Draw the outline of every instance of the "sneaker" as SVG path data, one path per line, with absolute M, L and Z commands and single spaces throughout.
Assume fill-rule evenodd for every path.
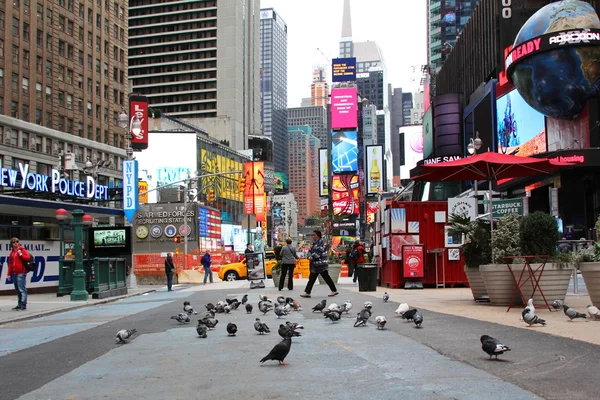
M 21 310 L 21 307 L 19 306 L 17 306 L 11 309 L 14 311 L 17 311 Z

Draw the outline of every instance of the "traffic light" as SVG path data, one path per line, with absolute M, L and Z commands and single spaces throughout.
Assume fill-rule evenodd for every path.
M 209 189 L 208 192 L 208 201 L 210 202 L 214 202 L 215 200 L 215 193 L 213 189 Z
M 238 193 L 244 193 L 245 191 L 245 189 L 246 183 L 244 178 L 239 178 L 238 181 Z
M 176 235 L 173 240 L 174 240 L 174 242 L 178 244 L 182 243 L 182 236 L 180 235 Z

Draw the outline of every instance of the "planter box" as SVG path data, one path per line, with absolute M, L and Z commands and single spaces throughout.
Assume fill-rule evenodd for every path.
M 328 268 L 328 272 L 334 283 L 337 285 L 341 269 L 341 264 L 329 264 Z M 319 284 L 323 285 L 327 285 L 326 284 L 321 275 L 319 273 L 318 278 Z
M 572 274 L 573 270 L 572 266 L 559 267 L 548 262 L 545 266 L 543 274 L 539 282 L 539 286 L 543 292 L 545 297 L 549 304 L 556 300 L 564 301 Z M 527 302 L 533 291 L 533 283 L 530 278 L 522 287 L 523 294 L 528 297 L 523 301 Z M 535 306 L 545 306 L 543 298 L 537 289 L 533 298 Z M 532 269 L 535 271 L 542 264 L 531 264 Z M 527 274 L 525 271 L 523 280 Z M 519 275 L 521 270 L 519 267 Z
M 275 287 L 278 288 L 281 277 L 281 271 L 271 271 L 271 276 Z M 283 287 L 286 288 L 287 288 L 289 277 L 289 273 L 286 275 Z
M 487 296 L 487 291 L 483 280 L 479 268 L 469 268 L 465 266 L 464 270 L 468 280 L 473 296 L 474 300 Z
M 580 263 L 578 268 L 581 272 L 583 276 L 587 290 L 591 299 L 592 303 L 597 306 L 600 306 L 600 262 L 587 262 L 585 263 Z
M 490 264 L 480 266 L 479 269 L 483 281 L 491 304 L 496 305 L 509 305 L 516 289 L 516 285 L 510 272 L 506 264 Z M 513 305 L 523 305 L 519 295 L 517 295 Z M 522 269 L 518 265 L 512 270 L 516 274 L 520 274 Z

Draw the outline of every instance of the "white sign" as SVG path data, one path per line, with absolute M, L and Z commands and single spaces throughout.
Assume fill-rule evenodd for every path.
M 459 215 L 469 217 L 473 222 L 477 216 L 477 199 L 472 197 L 466 198 L 448 198 L 448 215 Z
M 273 10 L 271 9 L 267 10 L 261 10 L 260 13 L 260 19 L 273 19 Z
M 29 241 L 25 240 L 20 242 L 35 258 L 36 267 L 34 271 L 27 274 L 27 288 L 33 288 L 58 286 L 58 272 L 59 250 L 60 252 L 59 242 L 55 241 Z M 8 271 L 8 260 L 11 250 L 10 243 L 6 242 L 0 245 L 0 292 L 7 291 L 14 291 L 14 286 L 7 275 Z
M 456 248 L 452 248 L 448 249 L 448 260 L 451 261 L 459 261 L 460 259 L 460 249 Z
M 138 207 L 138 175 L 137 160 L 123 160 L 123 207 L 124 213 L 130 223 L 132 223 L 136 211 Z
M 404 145 L 405 161 L 404 165 L 400 166 L 400 175 L 401 179 L 410 179 L 410 171 L 416 167 L 418 161 L 423 160 L 423 129 L 422 125 L 416 125 L 412 126 L 404 126 L 399 128 L 399 133 L 404 135 Z

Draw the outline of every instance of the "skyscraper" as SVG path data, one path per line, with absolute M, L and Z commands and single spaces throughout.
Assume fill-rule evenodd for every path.
M 287 124 L 289 126 L 297 126 L 306 125 L 311 126 L 312 134 L 319 139 L 323 147 L 327 146 L 327 141 L 330 131 L 327 125 L 327 108 L 320 106 L 310 106 L 308 107 L 303 107 L 289 108 L 287 112 L 288 113 Z M 295 167 L 298 167 L 305 165 L 303 163 Z
M 232 148 L 237 150 L 247 148 L 248 135 L 260 133 L 260 23 L 259 0 L 212 0 L 189 2 L 138 0 L 129 0 L 129 74 L 134 92 L 147 96 L 151 107 L 204 128 L 213 138 L 229 141 Z
M 311 85 L 311 106 L 320 106 L 325 107 L 329 100 L 329 86 L 326 80 L 325 68 L 321 67 L 315 67 L 313 70 L 313 77 Z
M 318 188 L 319 158 L 319 148 L 321 144 L 319 139 L 312 135 L 312 129 L 308 126 L 288 126 L 289 139 L 290 171 L 288 178 L 289 184 L 289 191 L 294 194 L 297 202 L 298 210 L 298 224 L 303 225 L 306 217 L 310 216 L 320 211 L 320 204 Z M 294 165 L 303 165 L 303 168 L 293 168 Z
M 287 25 L 280 16 L 272 9 L 262 9 L 260 15 L 261 49 L 261 94 L 262 98 L 261 109 L 261 119 L 264 136 L 272 137 L 274 146 L 274 164 L 275 172 L 282 172 L 287 173 L 288 169 L 287 107 Z

